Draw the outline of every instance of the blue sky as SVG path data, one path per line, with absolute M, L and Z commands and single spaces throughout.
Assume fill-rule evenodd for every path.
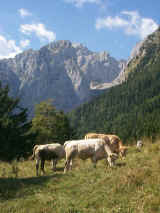
M 107 51 L 109 54 L 117 59 L 127 59 L 129 56 L 132 49 L 135 45 L 149 34 L 155 31 L 160 23 L 160 0 L 136 0 L 132 1 L 126 0 L 47 0 L 43 1 L 37 0 L 6 0 L 1 2 L 0 13 L 0 59 L 5 58 L 13 57 L 17 54 L 31 48 L 36 50 L 52 41 L 63 40 L 69 40 L 73 42 L 80 43 L 87 47 L 89 50 L 97 52 L 103 51 Z

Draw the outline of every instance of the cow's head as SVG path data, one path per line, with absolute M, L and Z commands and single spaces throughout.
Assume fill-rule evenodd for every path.
M 137 148 L 142 148 L 143 144 L 144 143 L 140 140 L 138 141 L 137 142 Z
M 118 157 L 119 156 L 115 153 L 110 153 L 112 154 L 108 155 L 107 159 L 110 166 L 111 167 L 115 165 L 115 161 Z

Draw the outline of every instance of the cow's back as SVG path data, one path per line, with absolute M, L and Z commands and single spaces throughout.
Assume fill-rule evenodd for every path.
M 85 135 L 85 139 L 92 139 L 97 138 L 101 138 L 105 136 L 105 134 L 92 133 L 88 133 Z
M 37 145 L 37 146 L 35 150 L 35 156 L 39 157 L 40 158 L 47 159 L 45 160 L 50 160 L 55 158 L 59 158 L 60 159 L 65 157 L 65 152 L 64 148 L 61 144 L 57 143 L 51 143 L 53 144 Z
M 99 157 L 102 157 L 102 152 L 104 157 L 104 145 L 105 141 L 103 139 L 97 138 L 99 139 L 87 139 L 87 141 L 85 140 L 77 140 L 68 142 L 65 147 L 67 157 L 68 156 L 74 157 L 77 156 L 82 159 L 84 160 L 91 157 L 97 153 Z

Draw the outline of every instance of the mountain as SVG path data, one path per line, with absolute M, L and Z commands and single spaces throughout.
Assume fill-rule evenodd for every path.
M 29 109 L 31 114 L 33 112 L 33 108 L 35 104 L 47 99 L 53 99 L 55 107 L 62 110 L 68 111 L 74 108 L 84 102 L 92 98 L 93 95 L 99 94 L 98 89 L 101 94 L 102 90 L 98 88 L 99 85 L 107 83 L 112 85 L 112 81 L 118 76 L 122 69 L 122 64 L 124 63 L 118 61 L 112 57 L 106 52 L 102 52 L 98 53 L 90 51 L 81 44 L 72 42 L 65 40 L 60 40 L 62 41 L 53 42 L 37 51 L 30 49 L 18 55 L 14 58 L 0 60 L 0 79 L 3 84 L 9 84 L 10 88 L 10 94 L 13 96 L 20 97 L 21 104 Z M 102 88 L 104 89 L 108 88 L 108 85 Z
M 129 140 L 138 139 L 142 137 L 151 137 L 152 141 L 156 136 L 160 134 L 160 70 L 160 28 L 136 46 L 124 70 L 120 74 L 123 79 L 120 85 L 112 87 L 101 95 L 87 103 L 82 105 L 68 114 L 70 118 L 72 126 L 74 127 L 76 133 L 76 137 L 81 138 L 88 132 L 112 133 L 117 134 L 126 142 Z

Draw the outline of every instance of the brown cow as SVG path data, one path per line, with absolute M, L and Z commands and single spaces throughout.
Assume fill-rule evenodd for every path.
M 110 144 L 110 145 L 112 152 L 113 152 L 120 155 L 121 158 L 125 156 L 126 154 L 126 152 L 128 148 L 125 146 L 123 144 L 121 140 L 117 135 L 109 134 L 103 134 L 93 133 L 89 133 L 85 135 L 85 139 L 94 138 L 105 138 L 105 137 L 109 138 Z

